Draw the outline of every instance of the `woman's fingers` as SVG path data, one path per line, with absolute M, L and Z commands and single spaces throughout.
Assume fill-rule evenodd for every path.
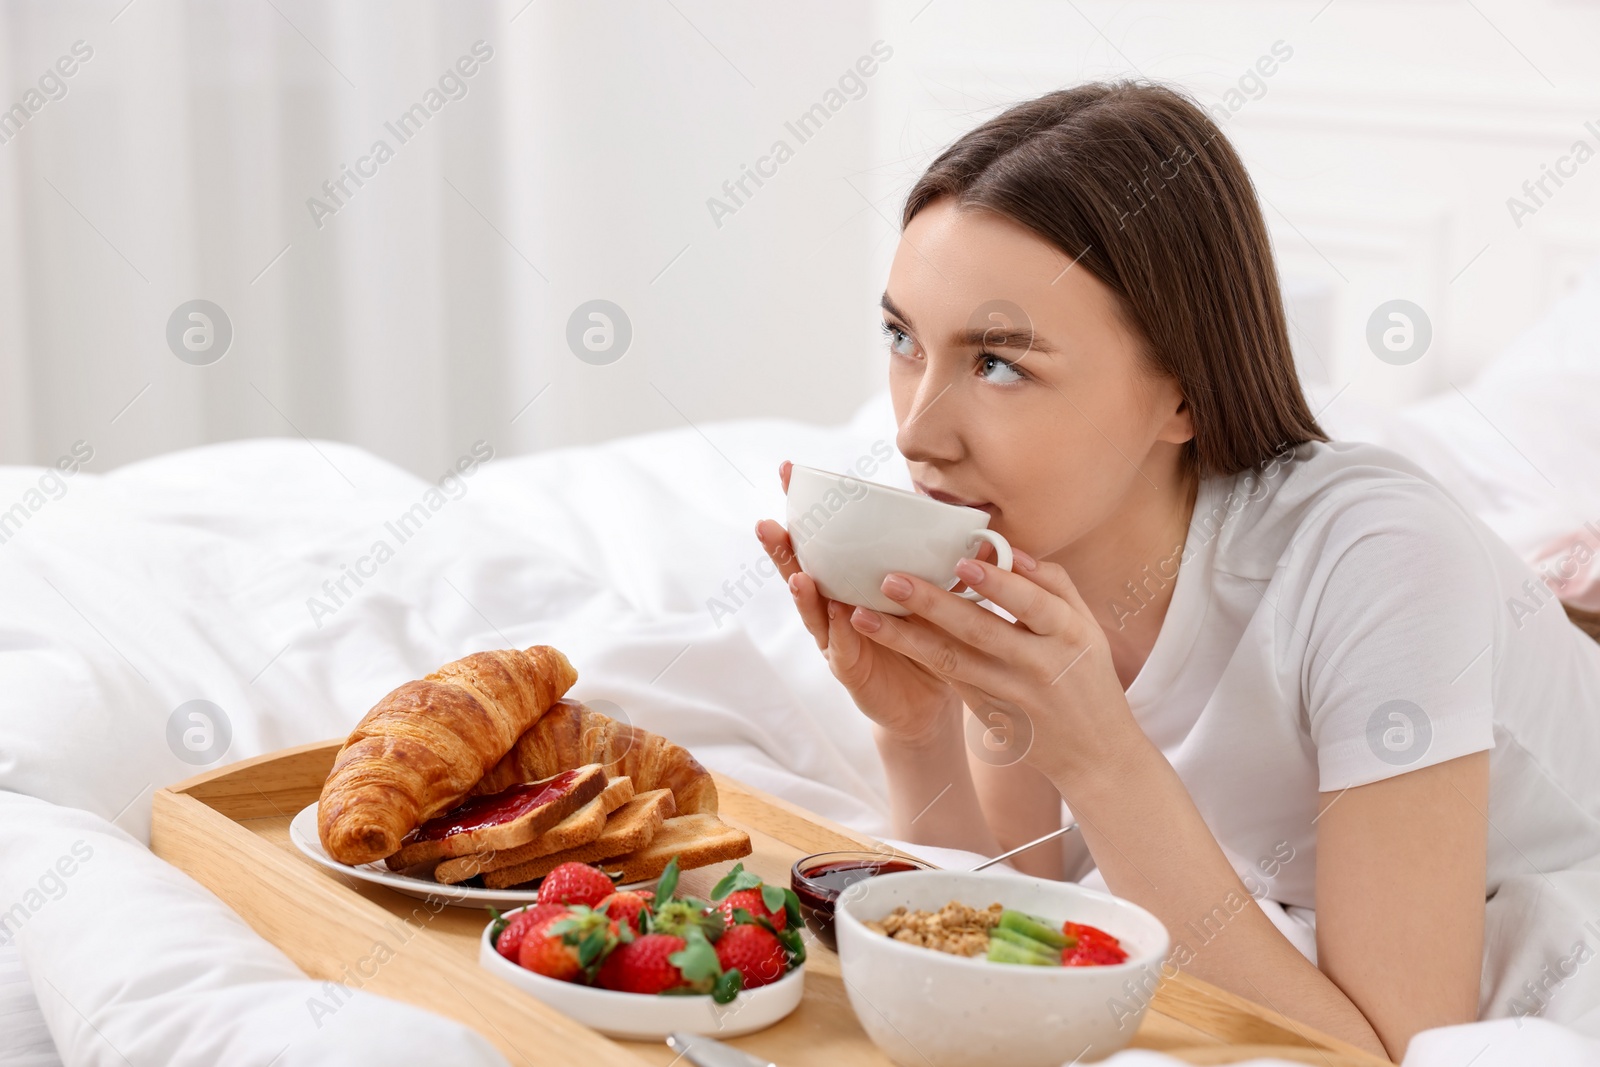
M 956 595 L 917 577 L 890 573 L 881 585 L 883 593 L 910 611 L 913 616 L 923 619 L 975 649 L 996 655 L 1015 651 L 1016 636 L 1012 624 L 968 599 Z M 993 584 L 980 576 L 979 585 Z M 994 569 L 987 563 L 977 565 Z M 958 565 L 958 576 L 964 567 Z M 980 590 L 987 597 L 988 589 Z
M 811 577 L 801 570 L 792 549 L 788 532 L 774 520 L 760 520 L 756 526 L 756 535 L 788 586 L 803 622 L 821 650 L 826 651 L 831 644 L 830 625 L 828 607 L 832 602 L 822 595 Z
M 759 520 L 754 529 L 759 542 L 777 567 L 781 576 L 787 581 L 792 575 L 800 571 L 798 561 L 793 551 L 789 535 L 782 525 L 772 519 Z
M 1063 633 L 1074 623 L 1076 616 L 1073 606 L 1063 594 L 1071 586 L 1064 570 L 1054 563 L 1034 564 L 1030 570 L 1019 556 L 1016 571 L 1005 571 L 988 562 L 964 560 L 957 564 L 957 573 L 963 577 L 968 587 L 1008 612 L 1036 635 L 1055 635 Z M 928 595 L 928 591 L 918 589 L 928 602 L 938 604 L 946 599 Z M 983 625 L 979 632 L 1001 636 L 998 629 Z M 974 644 L 995 651 L 993 647 L 972 638 Z M 906 601 L 907 606 L 922 614 L 922 608 Z M 982 614 L 993 617 L 992 613 L 980 608 Z M 965 617 L 971 612 L 960 612 Z
M 825 651 L 829 648 L 829 621 L 827 613 L 827 600 L 823 597 L 810 576 L 799 571 L 788 577 L 788 585 L 806 628 L 813 637 L 819 649 Z
M 809 576 L 803 573 L 793 552 L 787 531 L 774 520 L 759 520 L 755 528 L 756 536 L 789 588 L 803 622 L 821 650 L 828 648 L 828 621 L 825 609 L 825 601 Z
M 786 460 L 780 463 L 779 468 L 780 482 L 786 495 L 787 493 L 791 474 L 793 467 L 792 461 Z
M 983 562 L 990 562 L 997 557 L 997 553 L 993 545 L 987 541 L 980 541 L 976 555 L 972 557 Z M 950 591 L 957 592 L 970 588 L 970 584 L 957 575 L 957 583 L 953 586 L 949 587 Z
M 841 681 L 849 681 L 853 686 L 858 680 L 857 675 L 861 658 L 867 651 L 863 636 L 855 630 L 850 621 L 852 607 L 839 601 L 827 600 L 825 610 L 828 623 L 828 651 L 831 669 Z
M 857 607 L 850 612 L 850 622 L 856 630 L 877 644 L 907 657 L 944 681 L 952 683 L 963 682 L 987 691 L 1003 684 L 1006 667 L 992 657 L 955 638 L 947 631 L 913 616 L 901 617 Z M 1010 625 L 978 608 L 1001 625 Z
M 1093 619 L 1093 614 L 1068 574 L 1065 568 L 1056 563 L 1040 560 L 1035 562 L 1032 570 L 1027 572 L 1027 576 L 1046 590 L 1065 601 L 1080 614 L 1083 619 Z

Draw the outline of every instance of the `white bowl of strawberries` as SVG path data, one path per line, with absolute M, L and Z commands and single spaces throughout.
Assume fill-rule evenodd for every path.
M 658 1041 L 674 1031 L 731 1037 L 768 1027 L 793 1012 L 803 996 L 804 956 L 798 902 L 790 889 L 767 885 L 739 863 L 714 887 L 710 900 L 677 895 L 678 867 L 674 857 L 654 890 L 617 890 L 609 875 L 588 864 L 567 863 L 548 874 L 539 887 L 539 902 L 495 917 L 482 934 L 480 965 L 577 1021 L 612 1037 Z

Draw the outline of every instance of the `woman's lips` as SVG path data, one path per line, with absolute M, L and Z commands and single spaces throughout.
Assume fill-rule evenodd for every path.
M 996 506 L 987 502 L 964 499 L 944 491 L 931 488 L 913 480 L 913 485 L 917 492 L 942 502 L 957 505 L 970 507 L 988 512 L 992 517 L 997 511 Z

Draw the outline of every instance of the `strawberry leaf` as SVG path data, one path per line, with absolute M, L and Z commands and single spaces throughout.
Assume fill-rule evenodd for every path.
M 774 932 L 784 946 L 790 957 L 791 966 L 796 967 L 804 963 L 806 958 L 806 949 L 798 927 L 791 926 L 783 930 Z
M 786 903 L 786 890 L 781 887 L 763 883 L 761 887 L 761 895 L 763 903 L 768 911 L 775 914 L 784 908 Z
M 672 856 L 664 870 L 657 885 L 655 898 L 657 902 L 663 902 L 672 898 L 676 891 L 679 879 L 680 870 L 676 856 Z
M 720 937 L 724 927 L 724 921 L 720 912 L 708 911 L 705 902 L 691 897 L 666 902 L 653 917 L 652 928 L 655 932 L 662 932 L 686 938 L 691 929 L 701 931 L 712 941 Z
M 788 927 L 796 929 L 803 925 L 804 921 L 801 911 L 798 897 L 792 889 L 786 887 L 783 891 L 784 895 L 784 905 L 788 922 Z
M 758 922 L 757 918 L 750 910 L 743 908 L 735 908 L 733 911 L 733 924 L 754 924 Z
M 509 924 L 509 920 L 500 913 L 491 905 L 488 909 L 491 916 L 492 924 L 490 930 L 490 940 L 491 944 L 497 945 L 500 936 Z
M 702 983 L 721 975 L 721 968 L 714 948 L 698 928 L 692 928 L 685 937 L 686 947 L 669 955 L 667 960 L 678 968 L 684 979 L 690 983 Z
M 739 863 L 716 883 L 711 892 L 711 900 L 720 901 L 733 890 L 733 883 L 742 869 L 742 863 Z
M 737 968 L 731 968 L 720 975 L 716 980 L 712 989 L 712 996 L 714 1001 L 719 1004 L 727 1004 L 734 1000 L 743 987 L 743 979 L 742 972 Z
M 712 901 L 720 901 L 733 892 L 763 886 L 762 879 L 753 872 L 744 870 L 742 862 L 738 862 L 713 888 L 711 895 Z
M 600 928 L 593 931 L 584 938 L 578 947 L 578 958 L 580 966 L 586 969 L 599 958 L 607 946 L 607 936 L 605 928 Z

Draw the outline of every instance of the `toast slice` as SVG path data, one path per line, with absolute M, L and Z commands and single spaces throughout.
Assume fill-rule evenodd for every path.
M 676 809 L 672 790 L 663 788 L 639 794 L 608 818 L 603 832 L 593 841 L 571 849 L 544 855 L 488 872 L 484 876 L 484 884 L 490 888 L 505 888 L 543 877 L 562 864 L 569 862 L 591 863 L 631 853 L 648 845 L 656 836 L 666 820 L 675 815 Z
M 589 764 L 534 782 L 520 783 L 496 793 L 473 797 L 453 810 L 422 824 L 407 835 L 400 849 L 384 861 L 391 870 L 401 870 L 422 864 L 464 855 L 504 849 L 524 844 L 551 828 L 602 793 L 608 779 L 602 764 Z
M 620 872 L 620 882 L 624 884 L 658 877 L 672 858 L 677 856 L 679 868 L 685 870 L 751 855 L 752 845 L 748 834 L 724 823 L 714 814 L 696 813 L 667 819 L 648 845 L 631 853 L 595 864 L 607 872 Z
M 432 877 L 440 883 L 457 884 L 485 872 L 515 865 L 535 857 L 580 846 L 600 837 L 612 812 L 626 805 L 634 796 L 631 777 L 621 776 L 609 780 L 598 795 L 560 822 L 532 840 L 509 849 L 486 851 L 443 861 L 432 871 Z

